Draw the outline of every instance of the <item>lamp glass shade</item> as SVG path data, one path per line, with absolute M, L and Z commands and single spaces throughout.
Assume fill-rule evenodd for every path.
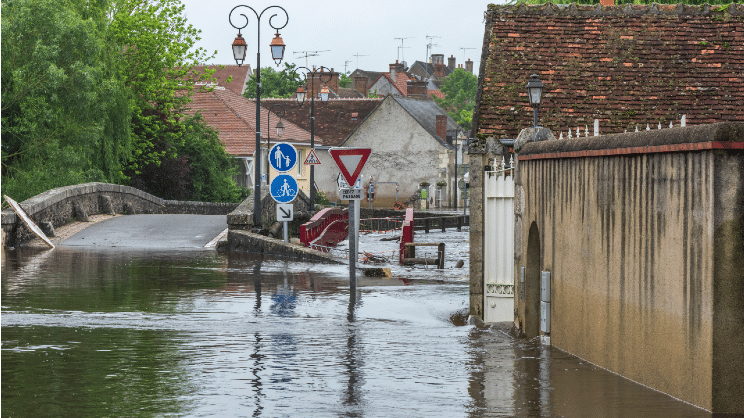
M 538 75 L 534 74 L 531 77 L 531 78 L 526 87 L 530 104 L 533 107 L 539 107 L 541 100 L 541 96 L 544 86 L 540 79 L 539 81 Z
M 284 125 L 281 120 L 277 123 L 276 128 L 276 132 L 277 136 L 281 138 L 283 136 L 285 129 Z
M 239 33 L 232 44 L 232 48 L 235 61 L 240 66 L 243 62 L 245 58 L 246 53 L 247 45 L 244 39 L 240 33 Z
M 323 103 L 327 102 L 329 98 L 329 96 L 330 90 L 325 86 L 323 86 L 320 91 L 320 98 Z
M 304 103 L 305 95 L 306 94 L 305 89 L 301 86 L 297 88 L 296 94 L 297 100 L 300 104 Z
M 285 48 L 285 45 L 277 30 L 275 37 L 272 41 L 270 45 L 271 49 L 272 57 L 278 67 L 283 59 L 284 52 Z

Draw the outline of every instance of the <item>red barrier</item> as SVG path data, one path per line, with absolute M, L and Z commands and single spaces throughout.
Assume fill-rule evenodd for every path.
M 327 208 L 320 211 L 313 216 L 311 220 L 300 226 L 300 240 L 304 246 L 323 250 L 327 252 L 328 249 L 323 247 L 333 247 L 348 237 L 348 209 L 344 208 Z
M 402 265 L 403 258 L 407 258 L 406 249 L 406 243 L 413 243 L 414 231 L 414 213 L 413 208 L 406 208 L 406 216 L 403 225 L 402 229 L 400 242 L 399 261 Z M 411 254 L 410 257 L 414 257 Z M 413 250 L 413 247 L 410 248 Z

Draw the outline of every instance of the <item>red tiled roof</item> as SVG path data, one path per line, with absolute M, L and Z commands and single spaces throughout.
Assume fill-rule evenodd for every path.
M 242 96 L 246 84 L 253 72 L 249 64 L 238 67 L 237 65 L 224 65 L 221 69 L 219 65 L 210 65 L 208 66 L 196 66 L 192 69 L 196 71 L 203 72 L 205 68 L 216 70 L 212 76 L 216 79 L 217 84 L 230 90 Z M 232 81 L 228 83 L 225 81 L 232 75 Z
M 641 6 L 582 6 L 558 7 L 550 5 L 489 6 L 483 49 L 487 59 L 479 78 L 483 86 L 473 122 L 480 137 L 515 138 L 522 128 L 532 126 L 533 111 L 528 104 L 525 88 L 531 74 L 538 74 L 545 85 L 539 116 L 540 124 L 557 132 L 569 128 L 592 126 L 595 118 L 600 120 L 601 134 L 617 133 L 660 123 L 664 126 L 686 114 L 688 124 L 706 124 L 725 121 L 744 121 L 744 18 L 744 8 L 733 3 L 722 7 L 709 7 L 709 12 L 697 5 Z
M 192 115 L 199 111 L 207 123 L 218 131 L 220 139 L 228 153 L 235 156 L 251 156 L 255 149 L 255 118 L 256 106 L 255 101 L 243 97 L 230 90 L 221 87 L 217 87 L 212 91 L 196 88 L 192 97 L 192 102 L 189 107 L 184 113 Z M 310 142 L 310 133 L 290 121 L 284 120 L 285 132 L 281 140 L 282 142 L 305 143 Z M 267 138 L 271 128 L 272 143 L 277 138 L 275 134 L 275 127 L 279 119 L 273 114 L 269 122 L 269 103 L 262 102 L 261 113 L 262 139 Z M 272 127 L 268 128 L 270 122 Z M 316 139 L 320 140 L 316 134 Z
M 389 72 L 380 74 L 370 85 L 371 86 L 378 82 L 380 78 L 384 77 L 399 91 L 402 96 L 407 96 L 407 83 L 410 79 L 407 74 L 402 71 L 398 71 L 396 74 L 396 81 L 393 81 Z
M 315 100 L 315 135 L 316 145 L 336 146 L 343 142 L 350 133 L 365 120 L 370 113 L 381 103 L 383 99 L 368 99 L 332 99 L 323 105 L 319 100 Z M 284 119 L 290 121 L 309 132 L 310 128 L 310 103 L 306 102 L 301 108 L 295 99 L 263 99 L 262 106 L 269 107 L 273 104 L 281 104 L 286 111 Z M 353 120 L 352 114 L 357 113 L 357 119 Z M 274 120 L 272 116 L 272 125 Z
M 427 90 L 427 96 L 435 96 L 441 99 L 444 99 L 446 95 L 440 90 Z

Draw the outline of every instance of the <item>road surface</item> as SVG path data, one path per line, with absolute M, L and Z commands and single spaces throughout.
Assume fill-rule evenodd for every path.
M 202 248 L 223 232 L 227 228 L 226 215 L 146 215 L 135 215 L 118 216 L 98 222 L 85 228 L 59 243 L 60 246 L 77 247 L 115 247 L 165 249 L 174 248 Z

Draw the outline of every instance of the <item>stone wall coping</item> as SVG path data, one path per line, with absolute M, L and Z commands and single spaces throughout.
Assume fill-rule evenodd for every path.
M 221 203 L 165 200 L 133 187 L 121 185 L 105 183 L 94 182 L 61 187 L 49 190 L 30 198 L 20 203 L 21 207 L 31 216 L 43 210 L 53 206 L 68 199 L 89 194 L 100 193 L 115 193 L 134 196 L 153 203 L 164 208 L 170 205 L 187 205 L 196 206 L 219 205 Z M 14 224 L 16 221 L 16 213 L 10 208 L 2 210 L 2 225 Z M 222 205 L 230 205 L 234 206 L 236 204 L 231 203 Z
M 554 140 L 526 143 L 519 153 L 520 159 L 524 156 L 543 154 L 565 153 L 581 151 L 622 149 L 649 147 L 660 147 L 679 144 L 726 143 L 744 143 L 744 123 L 724 122 L 714 124 L 679 127 L 658 130 L 642 131 L 592 137 L 583 137 L 579 139 Z
M 681 16 L 718 16 L 727 14 L 733 16 L 744 16 L 744 5 L 739 5 L 732 3 L 728 5 L 712 6 L 708 4 L 701 5 L 669 4 L 633 5 L 629 4 L 608 6 L 599 4 L 595 5 L 560 4 L 556 5 L 551 3 L 536 5 L 527 5 L 523 3 L 514 5 L 499 5 L 489 4 L 488 13 L 500 16 L 533 15 L 561 16 L 582 18 L 592 17 L 615 16 L 638 16 L 647 15 L 670 16 L 676 17 Z

